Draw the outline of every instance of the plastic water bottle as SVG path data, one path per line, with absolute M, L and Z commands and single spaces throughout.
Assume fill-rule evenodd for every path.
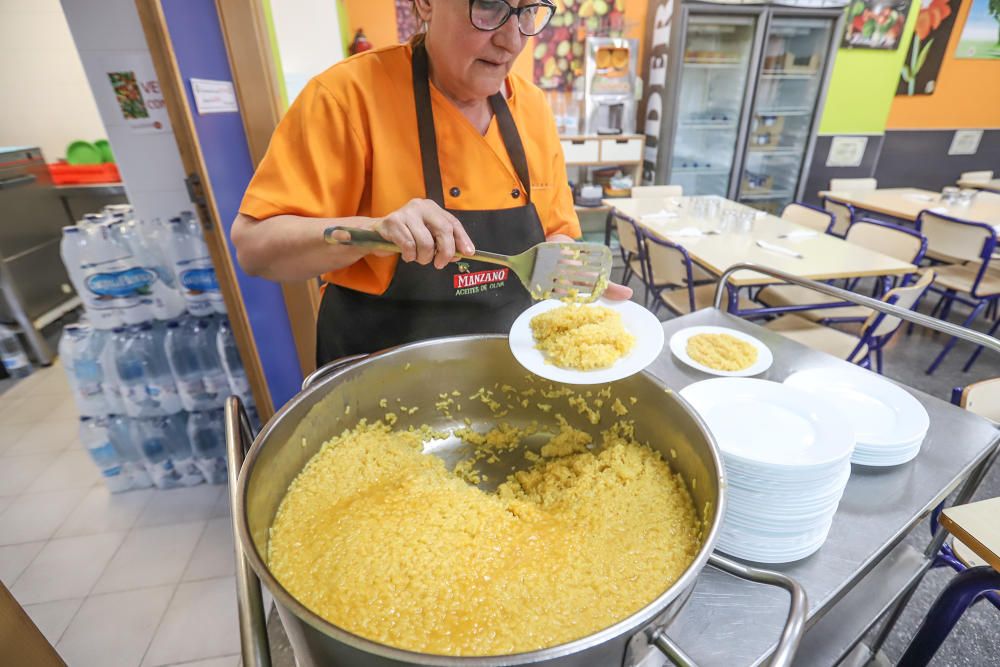
M 137 438 L 129 419 L 123 415 L 114 415 L 108 418 L 108 434 L 112 445 L 122 463 L 123 473 L 127 476 L 131 489 L 139 489 L 150 488 L 153 484 L 137 447 Z
M 132 219 L 134 216 L 134 207 L 130 204 L 108 204 L 103 207 L 103 214 L 112 216 L 117 215 L 123 216 L 126 219 Z
M 113 299 L 100 296 L 87 288 L 84 264 L 88 257 L 93 254 L 92 247 L 100 227 L 87 228 L 81 220 L 80 226 L 63 228 L 63 234 L 60 246 L 60 253 L 65 267 L 72 283 L 85 308 L 89 320 L 94 327 L 100 329 L 111 329 L 122 324 L 117 305 Z
M 168 434 L 167 446 L 176 472 L 178 476 L 178 483 L 182 486 L 194 486 L 203 482 L 204 478 L 195 461 L 194 455 L 187 432 L 188 415 L 185 411 L 163 418 Z
M 132 486 L 128 474 L 124 470 L 123 463 L 111 442 L 108 426 L 110 421 L 105 417 L 94 418 L 85 416 L 80 418 L 79 435 L 81 442 L 100 471 L 104 482 L 110 492 L 117 493 L 129 490 Z
M 176 472 L 170 456 L 169 444 L 171 433 L 165 417 L 154 417 L 142 419 L 132 420 L 132 429 L 137 437 L 139 451 L 153 484 L 160 489 L 176 488 L 179 484 L 180 477 Z
M 174 376 L 183 406 L 190 411 L 212 410 L 222 407 L 229 390 L 228 382 L 216 349 L 215 340 L 215 328 L 210 320 L 203 318 L 169 322 L 166 326 L 165 348 L 170 366 Z
M 106 341 L 101 353 L 100 360 L 104 379 L 102 386 L 110 414 L 126 414 L 125 404 L 122 395 L 121 381 L 118 375 L 116 361 L 118 352 L 123 349 L 126 338 L 126 330 L 122 327 L 117 327 L 109 332 L 101 332 Z
M 147 290 L 150 303 L 144 311 L 159 320 L 168 320 L 181 316 L 185 311 L 185 301 L 178 289 L 173 271 L 162 250 L 162 236 L 158 229 L 158 222 L 147 223 L 136 220 L 128 220 L 118 223 L 113 223 L 109 229 L 117 242 L 125 246 L 131 254 L 134 262 L 137 266 L 152 272 L 153 280 L 143 291 Z
M 107 337 L 105 332 L 98 331 L 86 325 L 67 325 L 63 330 L 58 349 L 66 373 L 79 411 L 82 416 L 95 417 L 111 414 L 113 410 L 108 401 L 104 385 L 104 369 L 102 363 L 102 357 Z
M 80 260 L 83 276 L 83 286 L 87 295 L 84 300 L 104 308 L 116 309 L 123 323 L 138 323 L 152 318 L 152 314 L 143 299 L 148 299 L 156 274 L 137 265 L 128 247 L 116 239 L 117 233 L 114 228 L 121 223 L 100 226 L 84 236 L 85 242 L 81 244 Z
M 196 463 L 206 481 L 212 484 L 224 483 L 227 479 L 224 419 L 222 409 L 213 411 L 193 412 L 188 416 L 187 432 L 195 458 Z
M 30 375 L 32 371 L 32 367 L 16 333 L 7 327 L 0 325 L 0 362 L 12 378 L 21 378 Z
M 224 313 L 225 309 L 215 271 L 199 224 L 191 212 L 183 212 L 181 216 L 170 219 L 168 226 L 168 241 L 166 245 L 189 313 L 197 317 L 207 316 L 215 312 Z
M 129 328 L 123 333 L 124 343 L 115 356 L 115 363 L 126 414 L 131 417 L 138 418 L 170 415 L 180 411 L 182 407 L 164 350 L 162 334 L 148 323 Z
M 216 338 L 216 347 L 226 375 L 231 394 L 237 395 L 248 409 L 253 406 L 253 400 L 249 382 L 242 363 L 229 322 L 225 318 L 219 323 Z

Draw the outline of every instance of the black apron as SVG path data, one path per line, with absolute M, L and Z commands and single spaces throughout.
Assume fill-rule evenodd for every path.
M 479 333 L 507 333 L 518 315 L 531 305 L 530 295 L 513 273 L 503 267 L 474 261 L 452 262 L 442 269 L 399 261 L 393 279 L 383 295 L 373 295 L 331 284 L 326 286 L 319 312 L 317 327 L 317 363 L 321 366 L 342 356 L 373 352 L 400 344 L 442 336 Z M 448 210 L 461 222 L 476 248 L 506 254 L 517 254 L 545 240 L 542 226 L 530 197 L 530 180 L 526 156 L 514 121 L 503 94 L 498 92 L 489 98 L 506 149 L 524 189 L 523 193 L 512 192 L 512 196 L 525 197 L 525 206 L 499 210 Z M 427 52 L 422 42 L 413 46 L 413 86 L 426 197 L 445 207 L 431 101 Z

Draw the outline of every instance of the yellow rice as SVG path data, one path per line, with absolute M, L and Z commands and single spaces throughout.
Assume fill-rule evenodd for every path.
M 382 423 L 357 426 L 326 443 L 289 487 L 271 529 L 268 561 L 273 573 L 292 595 L 330 622 L 371 640 L 420 652 L 453 655 L 498 655 L 540 649 L 583 637 L 622 620 L 654 599 L 680 576 L 700 549 L 700 523 L 684 483 L 652 449 L 635 441 L 629 423 L 620 423 L 605 431 L 599 446 L 560 419 L 560 429 L 537 455 L 526 456 L 531 468 L 515 473 L 494 493 L 483 492 L 447 470 L 441 459 L 420 451 L 429 431 L 394 431 Z M 483 446 L 510 448 L 502 439 L 520 437 L 524 430 L 499 428 L 482 438 Z
M 713 369 L 727 371 L 739 371 L 750 367 L 757 361 L 758 351 L 752 344 L 728 334 L 706 334 L 693 335 L 687 342 L 686 350 L 689 357 L 698 363 Z
M 529 323 L 538 349 L 545 355 L 547 361 L 562 368 L 581 370 L 591 370 L 609 367 L 631 350 L 636 340 L 623 326 L 620 313 L 603 306 L 564 305 L 534 316 Z

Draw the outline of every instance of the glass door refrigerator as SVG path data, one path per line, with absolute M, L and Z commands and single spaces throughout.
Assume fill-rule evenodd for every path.
M 825 7 L 701 2 L 681 2 L 673 5 L 669 33 L 664 32 L 662 20 L 651 28 L 647 41 L 646 98 L 644 106 L 647 140 L 645 173 L 647 182 L 683 185 L 685 195 L 719 195 L 770 211 L 779 211 L 785 204 L 800 197 L 805 181 L 803 170 L 810 159 L 831 66 L 839 38 L 843 3 Z M 667 66 L 658 80 L 656 67 Z M 649 113 L 659 105 L 660 113 Z

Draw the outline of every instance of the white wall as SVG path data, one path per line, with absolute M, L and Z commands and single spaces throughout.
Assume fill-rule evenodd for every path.
M 336 2 L 329 0 L 271 0 L 270 6 L 289 104 L 296 98 L 309 79 L 343 59 L 344 47 L 342 43 Z
M 64 157 L 67 145 L 74 140 L 93 141 L 107 136 L 61 7 L 58 0 L 0 0 L 0 146 L 40 146 L 47 161 L 52 162 Z
M 61 0 L 64 11 L 92 90 L 130 200 L 138 217 L 167 219 L 192 206 L 184 182 L 184 174 L 173 132 L 165 113 L 161 114 L 163 131 L 142 134 L 129 126 L 120 109 L 107 72 L 137 69 L 153 72 L 152 63 L 133 0 Z

